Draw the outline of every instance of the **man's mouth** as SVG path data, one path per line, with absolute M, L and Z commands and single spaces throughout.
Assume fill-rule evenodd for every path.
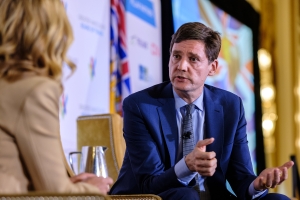
M 180 76 L 176 76 L 176 78 L 182 79 L 186 79 L 186 77 Z

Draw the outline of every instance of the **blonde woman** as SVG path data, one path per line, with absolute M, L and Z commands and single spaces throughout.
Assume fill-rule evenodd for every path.
M 31 191 L 39 191 L 72 193 L 89 192 L 107 194 L 112 178 L 97 177 L 92 174 L 81 174 L 70 179 L 67 175 L 65 167 L 59 132 L 59 109 L 58 104 L 62 89 L 61 82 L 62 66 L 65 61 L 73 71 L 76 66 L 66 58 L 67 50 L 73 39 L 72 30 L 66 15 L 63 4 L 60 0 L 0 0 L 0 128 L 0 193 L 25 193 Z

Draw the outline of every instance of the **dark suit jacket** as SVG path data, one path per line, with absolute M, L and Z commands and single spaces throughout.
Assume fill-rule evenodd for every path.
M 172 86 L 170 82 L 165 82 L 131 95 L 123 101 L 124 121 L 124 136 L 127 147 L 123 163 L 118 179 L 111 190 L 111 194 L 130 194 L 147 193 L 158 194 L 171 188 L 184 186 L 177 179 L 174 169 L 178 146 L 178 130 L 176 120 L 175 102 L 172 90 Z M 246 132 L 246 122 L 242 102 L 239 97 L 229 92 L 205 84 L 204 89 L 205 126 L 207 138 L 214 137 L 215 139 L 214 143 L 207 146 L 207 151 L 215 151 L 217 160 L 217 169 L 213 176 L 207 178 L 207 183 L 211 193 L 212 199 L 224 199 L 228 193 L 226 186 L 227 179 L 239 199 L 249 199 L 248 188 L 251 183 L 256 177 L 253 172 Z

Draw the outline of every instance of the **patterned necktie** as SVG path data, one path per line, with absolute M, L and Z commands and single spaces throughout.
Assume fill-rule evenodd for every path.
M 186 111 L 184 117 L 183 115 L 182 124 L 182 133 L 183 153 L 183 157 L 190 153 L 194 148 L 195 147 L 194 138 L 193 125 L 192 114 L 195 109 L 195 105 L 193 104 L 189 104 L 185 106 L 184 106 Z M 199 194 L 201 200 L 209 200 L 210 198 L 209 190 L 208 189 L 205 182 L 204 181 L 204 186 L 206 191 L 200 191 L 199 179 L 198 174 L 195 177 L 196 184 L 195 184 L 194 188 Z
M 189 105 L 184 106 L 186 111 L 182 121 L 182 131 L 183 149 L 183 157 L 190 153 L 194 148 L 195 144 L 194 143 L 193 126 L 192 119 L 192 114 L 195 108 L 195 105 L 193 104 L 187 104 Z

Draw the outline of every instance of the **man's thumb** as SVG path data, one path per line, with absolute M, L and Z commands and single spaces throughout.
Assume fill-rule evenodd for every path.
M 207 139 L 201 140 L 197 142 L 196 147 L 200 148 L 201 151 L 204 152 L 206 151 L 206 146 L 212 143 L 213 143 L 214 139 L 215 138 L 211 138 Z

